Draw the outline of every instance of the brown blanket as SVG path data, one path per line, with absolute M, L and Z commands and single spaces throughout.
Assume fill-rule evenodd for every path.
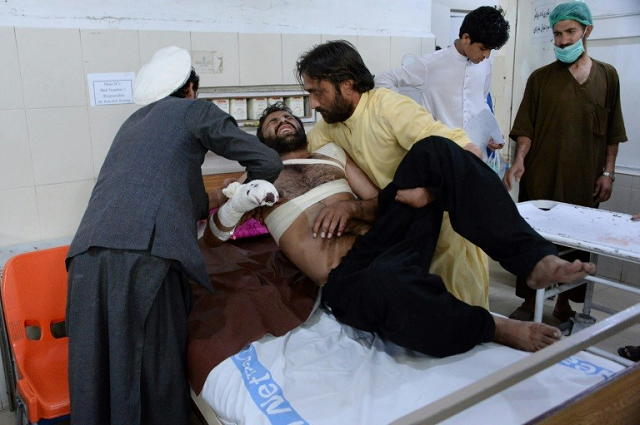
M 214 248 L 201 247 L 215 292 L 211 294 L 193 282 L 194 308 L 189 318 L 188 329 L 187 358 L 189 382 L 194 391 L 199 394 L 209 373 L 214 367 L 246 346 L 268 334 L 280 336 L 304 322 L 310 314 L 319 289 L 311 280 L 302 274 L 283 254 L 269 235 L 231 241 Z

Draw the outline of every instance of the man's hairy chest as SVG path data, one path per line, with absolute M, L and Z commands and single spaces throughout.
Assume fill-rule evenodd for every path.
M 319 163 L 321 164 L 285 164 L 284 168 L 276 182 L 276 186 L 285 200 L 290 200 L 297 197 L 322 184 L 332 181 L 345 178 L 345 174 L 341 168 L 335 166 Z M 313 154 L 308 158 L 326 160 L 331 158 L 320 154 Z

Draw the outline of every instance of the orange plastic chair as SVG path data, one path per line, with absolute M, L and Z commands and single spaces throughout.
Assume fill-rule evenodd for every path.
M 16 376 L 16 400 L 18 408 L 18 419 L 21 423 L 22 413 L 19 409 L 25 409 L 25 413 L 30 423 L 57 422 L 56 418 L 69 415 L 70 411 L 68 375 L 68 340 L 64 327 L 67 292 L 67 273 L 64 261 L 69 247 L 61 246 L 17 255 L 8 260 L 4 267 L 2 278 L 2 303 L 9 343 L 13 354 Z

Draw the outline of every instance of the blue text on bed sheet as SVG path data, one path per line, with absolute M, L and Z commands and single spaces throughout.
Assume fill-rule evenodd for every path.
M 253 345 L 250 345 L 231 358 L 240 372 L 242 376 L 244 383 L 255 404 L 269 420 L 272 425 L 310 425 L 304 421 L 286 399 L 281 388 L 273 379 L 269 370 L 261 364 L 257 357 L 257 354 Z

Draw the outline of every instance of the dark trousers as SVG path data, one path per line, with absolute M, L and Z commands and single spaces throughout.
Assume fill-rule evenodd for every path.
M 529 299 L 535 298 L 536 294 L 536 291 L 528 286 L 524 278 L 517 278 L 516 283 L 516 296 L 524 299 L 528 298 Z M 586 285 L 581 285 L 564 292 L 565 295 L 572 301 L 578 303 L 582 303 L 585 301 L 586 291 Z M 570 262 L 572 262 L 577 259 L 581 260 L 583 262 L 590 262 L 590 253 L 586 251 L 575 250 L 562 255 L 560 257 Z M 558 250 L 562 251 L 569 248 L 561 246 L 557 246 Z
M 448 293 L 441 278 L 427 271 L 434 252 L 444 211 L 448 211 L 454 230 L 475 244 L 517 276 L 526 277 L 543 256 L 557 253 L 555 247 L 535 232 L 519 214 L 517 208 L 496 174 L 480 160 L 448 140 L 440 137 L 430 137 L 415 144 L 398 167 L 392 183 L 379 193 L 380 216 L 371 230 L 359 238 L 338 267 L 331 272 L 327 283 L 323 288 L 323 301 L 339 321 L 359 329 L 378 333 L 401 346 L 439 357 L 465 352 L 479 343 L 493 340 L 496 326 L 490 313 L 480 307 L 470 306 Z M 426 187 L 437 200 L 423 209 L 413 209 L 394 200 L 397 189 Z
M 190 398 L 186 374 L 186 348 L 187 318 L 191 305 L 191 290 L 185 274 L 168 260 L 152 256 L 147 252 L 93 248 L 73 258 L 69 267 L 69 281 L 66 324 L 69 338 L 69 377 L 72 424 L 189 424 Z

